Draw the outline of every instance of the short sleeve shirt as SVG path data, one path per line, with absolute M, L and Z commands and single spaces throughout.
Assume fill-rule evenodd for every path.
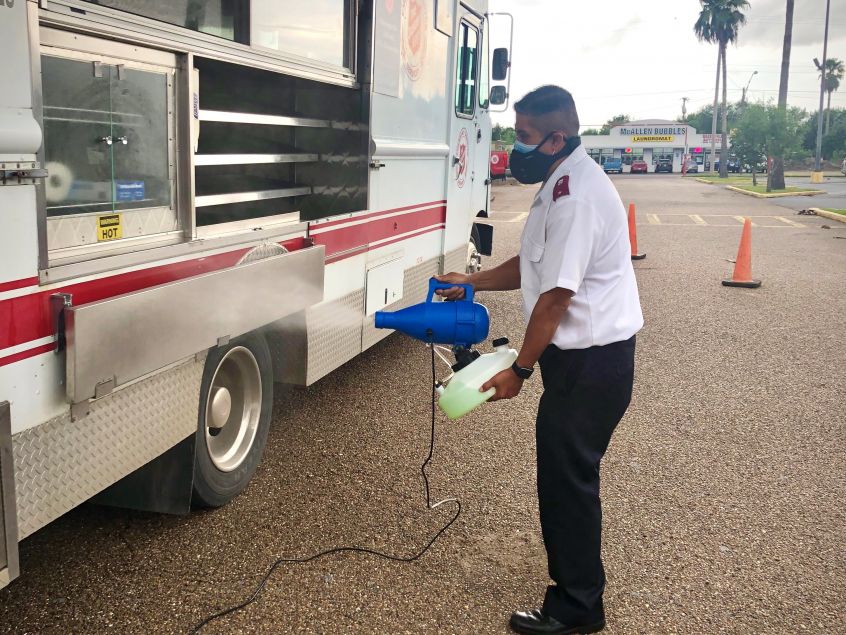
M 550 343 L 561 349 L 580 349 L 627 340 L 641 329 L 643 321 L 637 286 L 632 264 L 626 211 L 614 185 L 603 171 L 580 145 L 555 171 L 537 193 L 523 231 L 520 250 L 521 288 L 527 325 L 540 295 L 557 287 L 571 290 L 575 293 Z

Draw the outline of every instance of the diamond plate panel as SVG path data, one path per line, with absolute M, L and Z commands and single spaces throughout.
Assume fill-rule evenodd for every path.
M 452 251 L 444 255 L 444 272 L 465 272 L 467 267 L 467 248 L 463 247 Z
M 385 311 L 395 311 L 417 303 L 423 301 L 428 291 L 428 281 L 434 275 L 438 274 L 441 261 L 441 257 L 439 256 L 422 263 L 405 271 L 403 286 L 403 298 L 396 302 L 385 307 Z M 375 328 L 375 316 L 371 315 L 365 318 L 362 336 L 362 350 L 369 348 L 389 335 L 393 331 Z
M 24 538 L 158 456 L 194 432 L 197 425 L 199 396 L 204 359 L 193 360 L 127 387 L 91 403 L 90 414 L 75 421 L 67 414 L 13 436 L 13 445 L 20 539 Z
M 58 216 L 47 218 L 47 228 L 48 250 L 54 250 L 97 243 L 96 229 L 98 216 L 110 214 L 109 211 L 87 215 L 73 216 Z M 154 208 L 137 210 L 117 210 L 122 214 L 123 238 L 138 237 L 179 230 L 179 226 L 175 211 L 168 208 Z
M 360 289 L 338 299 L 307 310 L 308 345 L 306 383 L 310 385 L 361 352 L 361 325 L 365 307 L 365 298 L 364 289 Z

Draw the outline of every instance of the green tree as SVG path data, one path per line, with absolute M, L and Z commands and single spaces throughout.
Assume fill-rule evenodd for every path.
M 758 104 L 751 104 L 746 107 L 735 128 L 731 130 L 732 151 L 738 158 L 741 165 L 750 165 L 752 170 L 753 185 L 757 185 L 756 172 L 755 168 L 767 152 L 767 148 L 770 137 L 770 114 L 765 106 Z
M 694 32 L 700 41 L 718 44 L 718 58 L 712 126 L 712 135 L 716 134 L 716 114 L 720 80 L 720 72 L 722 68 L 722 125 L 720 177 L 727 178 L 727 85 L 726 51 L 728 44 L 737 42 L 739 29 L 746 23 L 746 17 L 742 11 L 750 7 L 748 0 L 700 0 L 702 8 L 694 27 Z M 712 136 L 712 166 L 714 165 L 714 137 Z
M 600 135 L 600 130 L 595 128 L 589 128 L 580 133 L 580 136 L 595 136 Z
M 830 105 L 832 93 L 838 90 L 846 69 L 842 60 L 835 58 L 827 58 L 824 63 L 825 69 L 825 91 L 827 94 L 827 101 L 824 134 L 828 134 L 830 129 L 830 113 L 831 107 Z M 818 70 L 822 80 L 822 67 L 815 59 L 815 64 Z
M 516 138 L 516 133 L 513 127 L 504 127 L 499 124 L 495 124 L 492 129 L 491 138 L 492 141 L 499 141 L 507 145 L 513 145 Z
M 620 114 L 621 115 L 616 115 L 607 121 L 601 128 L 599 132 L 600 135 L 608 135 L 612 127 L 619 124 L 627 123 L 632 120 L 628 115 Z
M 711 105 L 706 105 L 699 109 L 690 113 L 681 121 L 691 126 L 700 133 L 707 131 L 711 128 L 713 110 Z M 731 130 L 736 126 L 743 109 L 743 105 L 739 102 L 732 102 L 727 105 L 727 115 L 728 129 Z
M 778 106 L 780 113 L 780 117 L 786 117 L 790 56 L 792 45 L 792 37 L 794 6 L 794 0 L 786 0 L 785 28 L 783 42 L 780 79 L 778 98 Z M 767 191 L 785 188 L 784 175 L 784 148 L 777 147 L 773 149 L 773 158 L 772 165 L 767 174 Z

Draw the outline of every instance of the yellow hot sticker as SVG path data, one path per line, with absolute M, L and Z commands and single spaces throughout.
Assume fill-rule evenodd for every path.
M 112 214 L 97 217 L 97 242 L 116 240 L 122 238 L 122 214 Z

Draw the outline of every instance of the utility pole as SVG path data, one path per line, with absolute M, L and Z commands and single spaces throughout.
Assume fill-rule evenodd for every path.
M 684 152 L 682 162 L 682 175 L 685 175 L 687 170 L 688 156 L 688 130 L 689 126 L 686 120 L 687 111 L 686 104 L 689 99 L 688 97 L 682 97 L 682 121 L 685 127 L 685 135 Z
M 823 119 L 824 95 L 826 84 L 826 76 L 827 44 L 829 27 L 830 5 L 830 0 L 826 0 L 826 12 L 824 38 L 823 58 L 820 66 L 821 72 L 820 92 L 817 133 L 816 146 L 815 169 L 811 176 L 811 183 L 823 183 L 821 147 L 822 141 Z

